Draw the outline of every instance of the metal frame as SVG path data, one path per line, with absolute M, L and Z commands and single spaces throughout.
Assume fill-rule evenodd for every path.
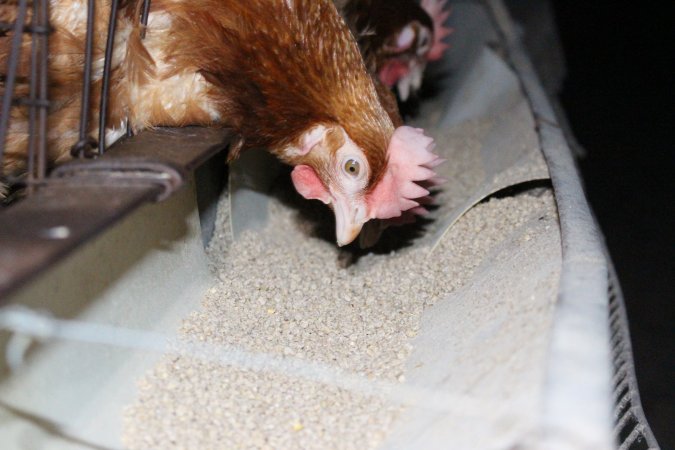
M 53 172 L 47 189 L 40 189 L 31 196 L 0 212 L 0 303 L 24 284 L 85 242 L 102 232 L 145 203 L 163 200 L 182 187 L 191 172 L 212 156 L 227 147 L 231 133 L 226 129 L 187 127 L 151 130 L 121 141 L 110 149 L 104 156 L 92 161 L 76 160 L 59 167 Z
M 625 310 L 616 278 L 599 229 L 587 202 L 571 151 L 549 100 L 527 55 L 516 29 L 502 0 L 485 0 L 505 43 L 509 59 L 521 81 L 521 85 L 534 113 L 541 145 L 551 176 L 560 219 L 563 254 L 563 262 L 558 301 L 551 337 L 546 394 L 542 420 L 544 425 L 543 441 L 547 448 L 582 448 L 659 449 L 658 445 L 652 434 L 641 407 L 633 365 Z

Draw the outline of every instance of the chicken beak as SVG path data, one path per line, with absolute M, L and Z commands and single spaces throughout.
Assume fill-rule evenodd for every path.
M 336 225 L 336 232 L 337 244 L 341 247 L 354 241 L 359 234 L 365 222 L 367 221 L 366 206 L 361 202 L 350 201 L 345 198 L 337 198 L 331 204 L 335 215 Z
M 400 99 L 404 102 L 408 100 L 410 94 L 411 82 L 411 78 L 407 75 L 399 80 L 397 84 L 398 92 Z
M 414 60 L 412 60 L 407 74 L 401 77 L 397 83 L 397 86 L 400 99 L 405 102 L 410 96 L 410 94 L 416 92 L 421 87 L 424 69 L 424 65 Z

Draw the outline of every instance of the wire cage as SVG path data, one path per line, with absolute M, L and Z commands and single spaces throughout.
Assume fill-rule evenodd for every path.
M 49 0 L 16 0 L 0 4 L 0 89 L 3 95 L 0 116 L 0 185 L 27 192 L 28 196 L 0 213 L 0 302 L 101 230 L 106 229 L 143 203 L 167 198 L 183 185 L 196 167 L 228 145 L 228 130 L 193 129 L 188 133 L 146 131 L 124 140 L 106 155 L 105 129 L 108 124 L 108 94 L 117 15 L 125 0 L 87 0 L 87 22 L 82 74 L 79 121 L 70 146 L 70 156 L 77 160 L 54 169 L 49 164 L 49 114 L 50 108 L 49 51 Z M 607 255 L 595 259 L 594 280 L 583 279 L 588 268 L 577 263 L 599 255 L 593 220 L 562 214 L 560 227 L 565 251 L 557 317 L 552 331 L 548 387 L 544 423 L 553 431 L 554 439 L 548 444 L 557 444 L 555 432 L 569 431 L 587 416 L 571 417 L 566 400 L 570 393 L 581 396 L 599 386 L 584 384 L 588 379 L 597 380 L 597 372 L 603 372 L 602 361 L 593 361 L 593 367 L 583 367 L 564 345 L 565 340 L 584 327 L 594 329 L 592 358 L 606 356 L 613 372 L 612 386 L 600 386 L 613 394 L 614 436 L 602 435 L 608 442 L 613 438 L 617 448 L 634 450 L 658 448 L 641 409 L 634 371 L 624 307 L 615 277 L 607 278 Z M 490 29 L 482 32 L 488 44 L 498 42 L 534 116 L 542 150 L 546 157 L 560 209 L 588 211 L 563 136 L 501 0 L 459 4 L 455 16 L 466 17 L 468 23 Z M 118 330 L 88 323 L 42 322 L 43 317 L 14 315 L 13 309 L 3 316 L 0 308 L 0 326 L 21 335 L 45 339 L 68 339 L 86 328 L 93 342 L 109 345 Z M 93 61 L 95 17 L 106 17 L 105 56 L 100 68 Z M 26 141 L 25 154 L 8 154 L 6 145 L 11 129 L 18 126 L 25 127 Z M 127 347 L 157 344 L 152 335 L 140 333 L 127 339 Z M 137 8 L 141 25 L 147 26 L 151 0 L 142 0 Z M 578 329 L 568 323 L 590 312 L 591 320 L 584 316 Z M 592 433 L 604 434 L 603 424 L 592 423 Z M 92 118 L 92 101 L 98 99 L 98 114 Z M 563 375 L 571 367 L 577 371 L 571 379 L 565 379 Z M 605 318 L 610 330 L 600 329 Z M 584 232 L 596 239 L 578 238 Z M 336 384 L 347 385 L 352 381 L 345 379 Z M 55 208 L 53 198 L 63 199 Z M 116 196 L 114 206 L 108 199 Z M 21 338 L 12 342 L 21 346 Z
M 3 42 L 3 57 L 6 68 L 1 76 L 2 104 L 0 114 L 0 179 L 11 185 L 21 181 L 32 187 L 45 178 L 47 169 L 47 116 L 49 107 L 48 92 L 48 68 L 49 2 L 45 0 L 29 2 L 24 0 L 14 4 L 1 5 L 3 21 L 0 25 L 0 30 Z M 26 175 L 24 180 L 4 173 L 5 145 L 10 124 L 10 119 L 13 108 L 19 110 L 16 114 L 28 114 L 28 140 L 25 159 Z M 19 65 L 25 61 L 24 50 L 27 46 L 31 50 L 28 57 L 29 73 L 19 73 Z M 30 46 L 23 45 L 26 34 L 29 38 Z M 4 20 L 14 18 L 13 23 Z
M 10 186 L 26 185 L 30 194 L 36 186 L 45 182 L 48 172 L 48 115 L 50 106 L 49 93 L 49 6 L 49 0 L 19 0 L 1 6 L 2 57 L 6 66 L 1 78 L 2 108 L 0 118 L 0 179 Z M 72 143 L 70 153 L 73 158 L 93 158 L 104 154 L 106 147 L 105 139 L 100 139 L 106 132 L 112 56 L 120 0 L 110 0 L 109 11 L 97 11 L 97 2 L 99 8 L 107 6 L 107 2 L 88 0 L 85 43 L 81 89 L 80 112 L 77 140 Z M 92 72 L 95 16 L 108 13 L 108 24 L 103 65 L 99 73 Z M 17 161 L 12 164 L 3 162 L 10 157 L 5 150 L 9 131 L 13 125 L 12 117 L 16 121 L 26 122 L 27 145 L 24 155 L 10 155 Z M 99 112 L 97 117 L 92 117 L 91 102 L 94 79 L 101 79 Z M 140 21 L 143 28 L 147 23 L 151 0 L 143 0 L 140 12 Z M 25 173 L 15 170 L 8 173 L 7 167 L 25 167 Z M 126 134 L 132 135 L 129 127 Z M 19 161 L 24 156 L 25 161 Z

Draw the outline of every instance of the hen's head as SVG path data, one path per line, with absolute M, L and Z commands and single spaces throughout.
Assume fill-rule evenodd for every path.
M 353 241 L 367 220 L 400 218 L 406 212 L 414 214 L 423 212 L 417 199 L 424 198 L 429 192 L 417 183 L 433 183 L 435 174 L 432 169 L 439 159 L 431 152 L 433 141 L 416 128 L 396 127 L 384 107 L 354 37 L 338 13 L 332 0 L 295 0 L 291 2 L 252 2 L 213 0 L 209 2 L 179 2 L 183 18 L 179 24 L 174 11 L 175 32 L 172 36 L 172 58 L 176 66 L 194 67 L 210 84 L 212 103 L 240 138 L 238 145 L 230 149 L 230 160 L 248 148 L 266 148 L 284 162 L 294 167 L 292 179 L 297 191 L 307 199 L 317 199 L 329 205 L 335 213 L 337 241 L 340 246 Z
M 376 70 L 381 81 L 392 89 L 396 85 L 400 98 L 405 102 L 410 94 L 420 88 L 424 70 L 428 62 L 440 59 L 448 45 L 441 41 L 453 31 L 444 24 L 450 13 L 444 9 L 446 0 L 423 0 L 421 5 L 413 4 L 406 8 L 405 13 L 398 11 L 388 15 L 399 14 L 396 30 L 381 30 L 385 35 L 379 51 L 380 55 Z
M 303 135 L 298 146 L 292 149 L 302 161 L 292 170 L 292 180 L 297 191 L 305 198 L 319 200 L 330 206 L 335 215 L 337 244 L 342 246 L 352 242 L 358 235 L 365 222 L 374 219 L 394 219 L 406 214 L 423 214 L 427 211 L 420 205 L 420 201 L 429 195 L 429 191 L 420 184 L 428 187 L 436 183 L 437 179 L 433 168 L 443 161 L 433 153 L 433 139 L 424 135 L 422 130 L 405 126 L 395 129 L 386 151 L 386 158 L 382 164 L 374 163 L 372 157 L 355 143 L 341 126 L 318 125 Z

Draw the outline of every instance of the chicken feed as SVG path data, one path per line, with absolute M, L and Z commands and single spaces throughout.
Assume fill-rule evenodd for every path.
M 473 282 L 476 269 L 494 257 L 496 249 L 521 241 L 548 239 L 559 253 L 556 207 L 552 194 L 547 188 L 484 201 L 466 213 L 443 238 L 432 258 L 424 241 L 425 227 L 390 231 L 374 252 L 353 252 L 339 249 L 328 238 L 331 225 L 322 227 L 323 209 L 299 212 L 292 195 L 280 195 L 271 201 L 269 225 L 262 231 L 249 231 L 233 242 L 229 228 L 227 195 L 221 199 L 216 233 L 208 251 L 217 281 L 204 297 L 201 308 L 186 318 L 180 331 L 182 339 L 236 347 L 252 352 L 321 363 L 373 380 L 404 384 L 409 370 L 407 364 L 426 309 Z M 168 356 L 139 382 L 139 396 L 126 412 L 124 442 L 129 449 L 223 449 L 246 448 L 275 449 L 374 449 L 386 442 L 407 407 L 383 396 L 366 394 L 281 373 L 248 370 L 192 358 Z M 435 134 L 438 152 L 451 161 L 441 169 L 449 180 L 437 197 L 442 207 L 433 214 L 441 214 L 469 197 L 483 179 L 480 161 L 480 138 L 492 127 L 490 121 L 473 121 Z M 524 325 L 508 331 L 514 335 L 532 333 L 528 323 L 539 329 L 549 322 L 559 274 L 555 268 L 540 296 L 528 300 L 531 305 L 516 311 Z M 518 385 L 517 378 L 537 381 L 542 375 L 536 371 L 529 373 L 532 361 L 521 361 L 513 382 L 513 393 L 524 392 L 533 387 Z M 504 284 L 494 283 L 483 292 L 476 288 L 481 297 L 495 302 L 515 296 Z M 545 339 L 534 340 L 528 352 L 530 358 L 544 358 Z M 464 311 L 470 316 L 478 316 L 491 308 L 489 300 L 476 309 Z M 486 371 L 482 378 L 489 379 L 493 360 L 476 363 Z M 468 379 L 458 390 L 469 391 L 482 381 Z M 512 267 L 505 278 L 519 276 L 519 267 Z

